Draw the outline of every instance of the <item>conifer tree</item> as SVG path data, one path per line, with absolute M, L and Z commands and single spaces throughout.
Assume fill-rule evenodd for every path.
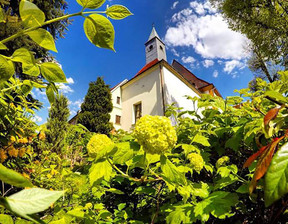
M 90 82 L 88 91 L 83 103 L 81 106 L 81 112 L 78 118 L 78 123 L 84 125 L 88 130 L 93 132 L 100 133 L 108 135 L 112 129 L 112 125 L 113 124 L 109 123 L 110 118 L 110 114 L 113 108 L 113 105 L 111 99 L 111 94 L 109 86 L 105 84 L 103 78 L 98 77 L 96 82 Z
M 68 126 L 68 119 L 69 115 L 68 102 L 67 98 L 62 94 L 61 94 L 56 97 L 55 102 L 51 105 L 51 109 L 49 111 L 49 117 L 47 123 L 46 140 L 47 138 L 48 143 L 51 143 L 54 152 L 60 153 L 64 144 L 64 140 L 65 136 Z

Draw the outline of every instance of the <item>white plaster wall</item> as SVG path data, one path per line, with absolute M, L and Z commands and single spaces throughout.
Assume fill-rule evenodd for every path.
M 121 87 L 122 91 L 122 127 L 125 131 L 129 131 L 134 123 L 135 125 L 134 112 L 134 105 L 140 102 L 142 103 L 142 116 L 147 114 L 154 115 L 163 115 L 163 104 L 160 85 L 160 69 L 158 65 L 154 70 L 145 72 L 147 73 L 142 74 L 138 77 Z
M 175 103 L 175 106 L 179 107 L 183 107 L 183 111 L 188 110 L 193 111 L 194 109 L 193 102 L 185 97 L 187 94 L 187 96 L 196 97 L 194 96 L 198 97 L 200 96 L 196 93 L 187 85 L 179 78 L 168 70 L 167 68 L 163 67 L 164 84 L 164 88 L 165 104 L 168 105 Z M 175 119 L 172 119 L 172 122 L 174 126 L 176 123 Z
M 116 115 L 117 115 L 121 116 L 121 122 L 122 124 L 122 104 L 121 89 L 119 86 L 117 87 L 111 91 L 113 107 L 113 109 L 110 115 L 110 122 L 113 123 L 114 128 L 117 130 L 119 130 L 121 127 L 121 125 L 115 124 L 116 119 Z M 117 97 L 120 97 L 120 104 L 117 104 Z

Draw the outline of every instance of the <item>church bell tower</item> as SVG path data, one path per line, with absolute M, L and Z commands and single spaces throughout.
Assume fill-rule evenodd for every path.
M 159 37 L 156 31 L 154 26 L 153 25 L 152 31 L 147 42 L 145 44 L 146 60 L 146 64 L 147 64 L 155 60 L 156 59 L 160 60 L 159 61 L 163 59 L 166 61 L 167 60 L 166 53 L 165 45 L 161 39 Z

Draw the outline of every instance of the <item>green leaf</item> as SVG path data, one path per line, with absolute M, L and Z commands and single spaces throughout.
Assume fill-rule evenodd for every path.
M 114 19 L 118 20 L 123 19 L 131 15 L 133 15 L 127 8 L 121 5 L 114 5 L 106 9 L 106 15 L 111 18 Z
M 40 46 L 48 50 L 53 50 L 51 51 L 57 52 L 57 51 L 54 40 L 53 36 L 46 30 L 41 28 L 39 28 L 37 29 L 26 33 L 30 38 Z
M 102 15 L 94 14 L 86 18 L 84 22 L 84 30 L 86 35 L 90 42 L 97 46 L 97 47 L 110 49 L 114 51 L 114 43 L 115 33 L 114 28 L 110 21 Z
M 29 27 L 41 26 L 44 23 L 45 19 L 45 14 L 34 4 L 28 1 L 22 0 L 19 6 L 20 16 L 24 24 L 24 26 Z
M 84 212 L 82 207 L 77 207 L 79 208 L 76 208 L 66 213 L 68 214 L 68 215 L 79 218 L 83 219 L 85 215 L 85 212 Z
M 210 145 L 209 141 L 207 140 L 209 139 L 204 136 L 200 134 L 197 134 L 193 139 L 193 144 L 194 142 L 202 145 L 205 146 L 209 147 Z
M 283 103 L 287 103 L 288 101 L 288 99 L 281 94 L 281 93 L 274 91 L 267 91 L 266 93 L 265 91 L 265 96 L 268 96 L 272 98 L 282 102 Z
M 46 62 L 42 64 L 41 65 L 40 67 L 41 73 L 46 80 L 50 82 L 60 83 L 64 83 L 67 82 L 66 79 L 66 77 L 63 71 L 57 64 L 50 62 Z
M 91 169 L 90 167 L 89 176 L 90 183 L 92 186 L 95 182 L 96 184 L 98 183 L 103 179 L 107 181 L 109 181 L 111 178 L 113 174 L 113 171 L 111 166 L 107 160 L 104 160 L 106 161 L 96 163 L 92 165 Z
M 9 49 L 5 46 L 7 45 L 4 45 L 1 41 L 0 43 L 0 50 L 6 50 Z
M 6 58 L 1 55 L 0 56 L 0 83 L 3 82 L 4 82 L 10 78 L 11 78 L 15 71 L 14 69 L 14 65 L 11 61 L 6 59 Z
M 1 7 L 0 9 L 0 23 L 5 22 L 5 14 L 3 9 Z M 1 46 L 1 42 L 0 44 Z M 4 44 L 4 46 L 5 46 L 5 45 Z M 0 49 L 1 49 L 1 48 L 0 47 Z
M 180 172 L 179 171 L 175 165 L 168 159 L 164 156 L 162 155 L 160 159 L 161 163 L 161 168 L 163 172 L 163 176 L 164 180 L 170 184 L 174 184 L 179 185 L 179 184 L 186 185 L 186 179 L 184 174 Z
M 116 165 L 117 164 L 125 165 L 126 162 L 133 158 L 134 152 L 132 148 L 131 150 L 130 143 L 131 142 L 124 142 L 116 144 L 116 146 L 118 149 L 116 153 L 115 153 L 113 157 L 113 161 Z
M 110 188 L 105 190 L 106 192 L 110 192 L 116 194 L 124 194 L 122 191 L 114 188 Z
M 20 174 L 16 172 L 13 170 L 7 168 L 1 164 L 0 165 L 0 180 L 1 180 L 6 183 L 17 187 L 33 187 L 33 185 L 30 181 Z
M 236 205 L 238 202 L 238 198 L 237 194 L 221 191 L 218 191 L 214 192 L 207 198 L 202 201 L 197 203 L 194 208 L 195 216 L 199 219 L 204 222 L 208 221 L 210 214 L 217 218 L 222 219 L 233 216 L 233 213 L 231 213 L 231 207 Z
M 194 196 L 202 198 L 207 198 L 209 195 L 209 186 L 208 184 L 201 181 L 200 183 L 193 183 L 191 189 L 192 187 L 191 194 Z
M 52 85 L 49 84 L 46 89 L 46 94 L 48 99 L 50 103 L 51 104 L 55 102 L 55 96 L 54 91 Z
M 183 144 L 180 145 L 184 151 L 185 155 L 187 156 L 189 153 L 194 152 L 200 154 L 200 150 L 193 145 Z
M 35 64 L 35 60 L 33 54 L 28 50 L 24 48 L 19 48 L 21 49 L 18 49 L 13 53 L 12 58 L 11 60 L 15 62 L 21 62 L 22 64 L 22 69 L 25 74 L 33 76 L 38 76 L 40 73 L 39 67 Z
M 61 197 L 64 193 L 63 191 L 51 191 L 39 188 L 30 188 L 32 189 L 27 189 L 23 190 L 4 199 L 6 203 L 5 202 L 5 207 L 11 211 L 24 218 L 26 218 L 33 221 L 34 219 L 29 216 L 30 215 L 46 210 L 52 204 Z
M 222 178 L 216 181 L 216 183 L 214 187 L 214 191 L 215 190 L 221 189 L 228 186 L 234 183 L 239 180 L 238 177 L 237 177 L 233 175 L 229 175 L 228 177 Z
M 14 224 L 12 217 L 8 215 L 2 214 L 0 214 L 0 224 Z
M 167 224 L 176 224 L 189 223 L 193 223 L 197 220 L 196 219 L 192 211 L 194 206 L 190 204 L 184 204 L 186 205 L 176 206 L 174 207 L 174 211 L 170 212 L 166 219 Z
M 265 177 L 265 185 L 264 192 L 265 206 L 269 206 L 282 197 L 287 193 L 288 193 L 288 180 L 287 182 L 288 176 L 288 143 L 286 143 L 279 149 L 273 157 L 272 161 L 268 170 Z
M 31 81 L 29 80 L 25 80 L 24 79 L 23 84 L 21 87 L 22 93 L 26 96 L 30 93 L 33 88 L 33 85 Z
M 224 177 L 228 177 L 231 173 L 236 174 L 237 174 L 238 170 L 237 166 L 235 164 L 231 164 L 233 165 L 219 167 L 217 170 L 217 174 L 221 174 L 219 175 L 224 178 Z
M 77 0 L 77 3 L 81 5 L 82 7 L 86 8 L 95 9 L 101 7 L 105 2 L 105 0 Z

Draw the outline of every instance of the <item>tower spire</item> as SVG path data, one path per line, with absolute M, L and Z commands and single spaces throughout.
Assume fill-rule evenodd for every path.
M 155 28 L 154 23 L 152 25 L 152 30 L 147 42 L 145 43 L 146 59 L 146 64 L 148 64 L 150 62 L 156 60 L 154 59 L 163 60 L 161 59 L 167 60 L 166 54 L 165 45 L 161 39 L 160 38 Z

